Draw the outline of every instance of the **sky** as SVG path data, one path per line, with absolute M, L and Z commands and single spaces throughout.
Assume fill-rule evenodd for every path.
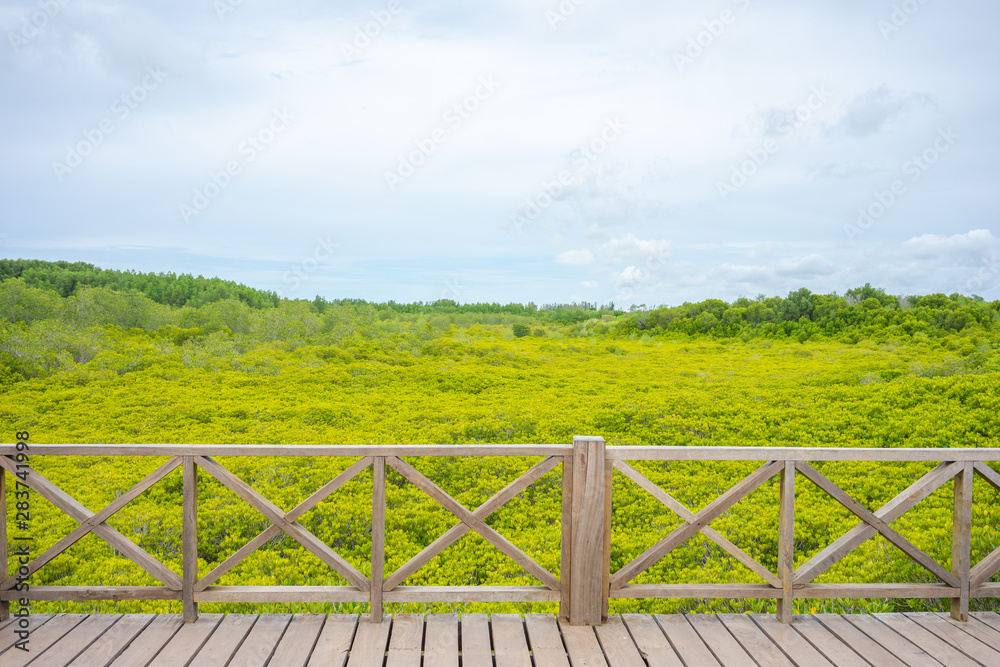
M 673 0 L 558 0 L 294 2 L 259 0 L 0 0 L 0 257 L 89 262 L 105 268 L 217 276 L 293 297 L 417 301 L 660 304 L 785 294 L 803 287 L 819 293 L 839 292 L 870 283 L 894 294 L 956 293 L 1000 299 L 1000 85 L 1000 5 L 986 0 Z

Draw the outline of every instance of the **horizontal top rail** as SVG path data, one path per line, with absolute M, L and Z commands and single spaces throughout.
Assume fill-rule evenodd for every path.
M 605 449 L 608 460 L 718 461 L 847 461 L 870 462 L 935 462 L 950 461 L 977 462 L 1000 462 L 1000 448 L 896 448 L 768 447 L 642 446 L 610 446 Z
M 351 457 L 376 456 L 565 456 L 573 454 L 573 446 L 565 444 L 520 445 L 516 444 L 488 445 L 229 445 L 207 444 L 30 444 L 30 455 L 151 456 L 209 456 L 213 457 L 236 456 Z M 11 456 L 17 453 L 16 445 L 0 443 L 0 456 Z
M 433 456 L 565 456 L 573 454 L 573 446 L 564 444 L 430 445 L 232 445 L 210 444 L 31 444 L 30 455 L 137 456 L 292 456 L 296 457 Z M 715 461 L 801 461 L 926 462 L 957 461 L 1000 462 L 1000 448 L 897 448 L 709 446 L 607 446 L 606 455 L 608 460 Z M 0 455 L 11 456 L 17 453 L 16 445 L 0 443 Z

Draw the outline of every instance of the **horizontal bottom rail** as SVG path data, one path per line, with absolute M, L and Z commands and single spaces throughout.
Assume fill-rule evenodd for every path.
M 611 592 L 610 598 L 617 599 L 711 598 L 716 599 L 782 599 L 782 590 L 766 584 L 632 584 Z M 960 589 L 941 584 L 919 584 L 893 583 L 889 584 L 814 584 L 798 585 L 794 587 L 794 598 L 851 599 L 960 598 Z M 971 590 L 971 598 L 997 597 L 1000 593 L 1000 583 L 988 583 Z
M 194 593 L 194 601 L 201 603 L 365 603 L 369 602 L 369 594 L 349 586 L 213 586 L 203 591 Z M 479 586 L 458 587 L 438 586 L 400 586 L 384 594 L 383 601 L 387 603 L 435 602 L 446 603 L 533 602 L 558 602 L 561 594 L 544 586 L 519 586 L 501 587 Z M 27 594 L 11 590 L 0 592 L 0 600 L 16 600 L 27 596 L 33 601 L 105 601 L 146 600 L 182 601 L 182 592 L 159 587 L 120 586 L 116 587 L 32 586 Z
M 152 600 L 181 601 L 183 591 L 154 586 L 147 587 L 139 586 L 33 586 L 26 592 L 20 592 L 13 590 L 0 591 L 0 601 L 14 601 L 25 597 L 33 602 L 42 601 L 93 601 L 104 600 L 113 601 L 136 600 Z

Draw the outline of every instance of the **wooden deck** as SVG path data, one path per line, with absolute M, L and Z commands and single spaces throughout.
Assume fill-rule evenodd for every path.
M 40 615 L 31 617 L 30 652 L 15 649 L 15 619 L 0 623 L 0 663 L 5 667 L 107 666 L 206 667 L 292 666 L 381 667 L 573 666 L 681 667 L 744 666 L 905 666 L 1000 666 L 1000 614 L 974 612 L 967 623 L 956 622 L 946 614 L 901 614 L 796 616 L 791 626 L 779 622 L 773 615 L 624 615 L 597 627 L 560 625 L 551 615 L 463 615 L 398 615 L 379 624 L 358 621 L 358 617 L 331 615 L 203 615 L 194 623 L 185 625 L 180 615 Z

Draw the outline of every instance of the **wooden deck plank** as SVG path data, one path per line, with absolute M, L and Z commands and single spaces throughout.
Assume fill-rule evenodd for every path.
M 649 667 L 685 667 L 671 646 L 666 636 L 651 616 L 638 614 L 627 614 L 622 616 L 623 621 L 627 627 L 642 657 L 646 660 Z
M 423 641 L 423 630 L 424 620 L 422 614 L 396 614 L 392 622 L 386 667 L 420 667 Z
M 183 621 L 180 614 L 164 614 L 157 616 L 131 644 L 126 649 L 122 654 L 111 663 L 112 667 L 145 667 L 173 637 L 183 627 Z
M 0 657 L 3 661 L 3 667 L 22 667 L 42 655 L 51 647 L 86 619 L 89 615 L 83 614 L 60 614 L 29 634 L 28 652 L 13 648 L 5 651 Z
M 525 614 L 525 625 L 534 664 L 556 667 L 569 667 L 569 663 L 558 623 L 552 614 Z
M 793 620 L 793 628 L 837 667 L 868 667 L 869 663 L 848 645 L 820 623 L 815 617 L 808 615 L 794 615 Z
M 385 618 L 379 623 L 372 623 L 362 618 L 357 626 L 347 667 L 382 667 L 384 662 L 386 649 L 388 644 L 391 622 L 391 618 Z
M 719 667 L 719 663 L 686 618 L 682 616 L 666 615 L 656 615 L 655 619 L 675 651 L 686 665 L 698 665 L 706 667 Z
M 720 614 L 719 618 L 734 637 L 753 658 L 762 664 L 766 664 L 770 667 L 796 667 L 749 616 L 744 614 Z
M 258 617 L 254 614 L 227 614 L 188 667 L 215 667 L 226 664 L 239 648 L 256 622 Z
M 183 624 L 180 628 L 150 663 L 148 667 L 175 667 L 179 665 L 186 665 L 201 649 L 222 620 L 222 614 L 201 614 L 197 620 L 191 623 Z
M 456 614 L 435 614 L 428 616 L 426 620 L 424 644 L 424 664 L 428 667 L 459 667 L 459 649 L 458 618 Z
M 974 661 L 911 619 L 900 613 L 882 613 L 872 615 L 903 636 L 940 662 L 951 667 L 979 667 Z
M 791 625 L 783 623 L 772 615 L 756 614 L 750 617 L 757 625 L 794 664 L 815 667 L 836 667 L 828 660 L 797 632 Z
M 941 664 L 923 650 L 872 616 L 864 615 L 845 614 L 842 617 L 899 659 L 907 667 L 939 667 Z
M 975 617 L 975 613 L 970 613 L 970 618 L 969 622 L 960 622 L 950 618 L 950 614 L 941 616 L 945 621 L 975 637 L 991 646 L 1000 647 L 1000 631 L 980 621 Z
M 15 623 L 18 619 L 12 616 L 0 631 L 0 654 L 20 640 L 16 632 L 23 629 L 20 625 Z M 31 632 L 39 628 L 55 616 L 51 614 L 42 614 L 36 615 L 32 614 L 29 619 L 28 631 Z
M 715 614 L 700 614 L 688 616 L 688 621 L 717 659 L 726 667 L 756 667 L 756 663 L 736 640 Z
M 520 614 L 492 614 L 491 621 L 492 637 L 496 667 L 531 667 L 531 661 L 522 620 Z
M 975 612 L 972 616 L 978 620 L 988 625 L 994 629 L 1000 632 L 1000 615 L 995 612 Z
M 308 614 L 300 615 L 203 615 L 195 624 L 183 625 L 181 615 L 64 615 L 32 617 L 37 631 L 31 635 L 31 654 L 10 649 L 0 653 L 2 667 L 74 665 L 80 667 L 215 666 L 229 663 L 229 667 L 302 667 L 306 665 L 330 667 L 459 667 L 646 667 L 735 667 L 804 665 L 808 667 L 960 667 L 1000 664 L 1000 614 L 973 612 L 968 622 L 957 622 L 946 614 L 928 613 L 794 616 L 792 626 L 781 624 L 771 615 L 613 615 L 604 626 L 563 626 L 551 614 L 493 614 L 492 622 L 483 614 L 454 615 L 401 614 L 376 625 L 352 616 Z M 0 638 L 14 638 L 10 624 L 0 630 Z
M 484 614 L 463 614 L 461 618 L 461 661 L 462 667 L 493 667 L 489 620 L 488 616 Z
M 573 626 L 561 624 L 562 637 L 570 661 L 574 667 L 608 667 L 608 663 L 605 658 L 593 626 Z
M 89 647 L 122 618 L 122 614 L 99 614 L 89 616 L 61 638 L 46 651 L 40 662 L 62 667 L 70 662 Z M 4 659 L 4 665 L 9 664 Z
M 327 617 L 307 667 L 344 667 L 348 659 L 357 626 L 357 615 L 344 615 L 332 614 Z
M 271 659 L 267 664 L 268 667 L 305 667 L 312 653 L 326 619 L 324 614 L 296 614 L 292 619 L 280 640 Z
M 228 664 L 228 667 L 263 667 L 274 653 L 277 645 L 283 636 L 292 618 L 292 614 L 266 614 L 260 616 Z
M 66 664 L 82 667 L 86 666 L 101 667 L 108 665 L 122 653 L 133 639 L 146 629 L 149 624 L 156 618 L 156 614 L 130 614 L 124 616 L 71 662 Z
M 611 616 L 604 625 L 596 627 L 597 638 L 604 652 L 605 657 L 610 667 L 647 667 L 620 616 Z
M 860 655 L 872 665 L 876 667 L 907 667 L 904 663 L 873 639 L 838 614 L 822 614 L 809 617 L 818 621 L 822 626 Z
M 951 617 L 927 612 L 922 613 L 907 613 L 903 615 L 924 627 L 923 628 L 975 660 L 986 665 L 1000 665 L 1000 651 L 981 641 L 960 626 L 968 626 L 969 622 L 954 621 Z M 994 642 L 991 646 L 999 646 Z

